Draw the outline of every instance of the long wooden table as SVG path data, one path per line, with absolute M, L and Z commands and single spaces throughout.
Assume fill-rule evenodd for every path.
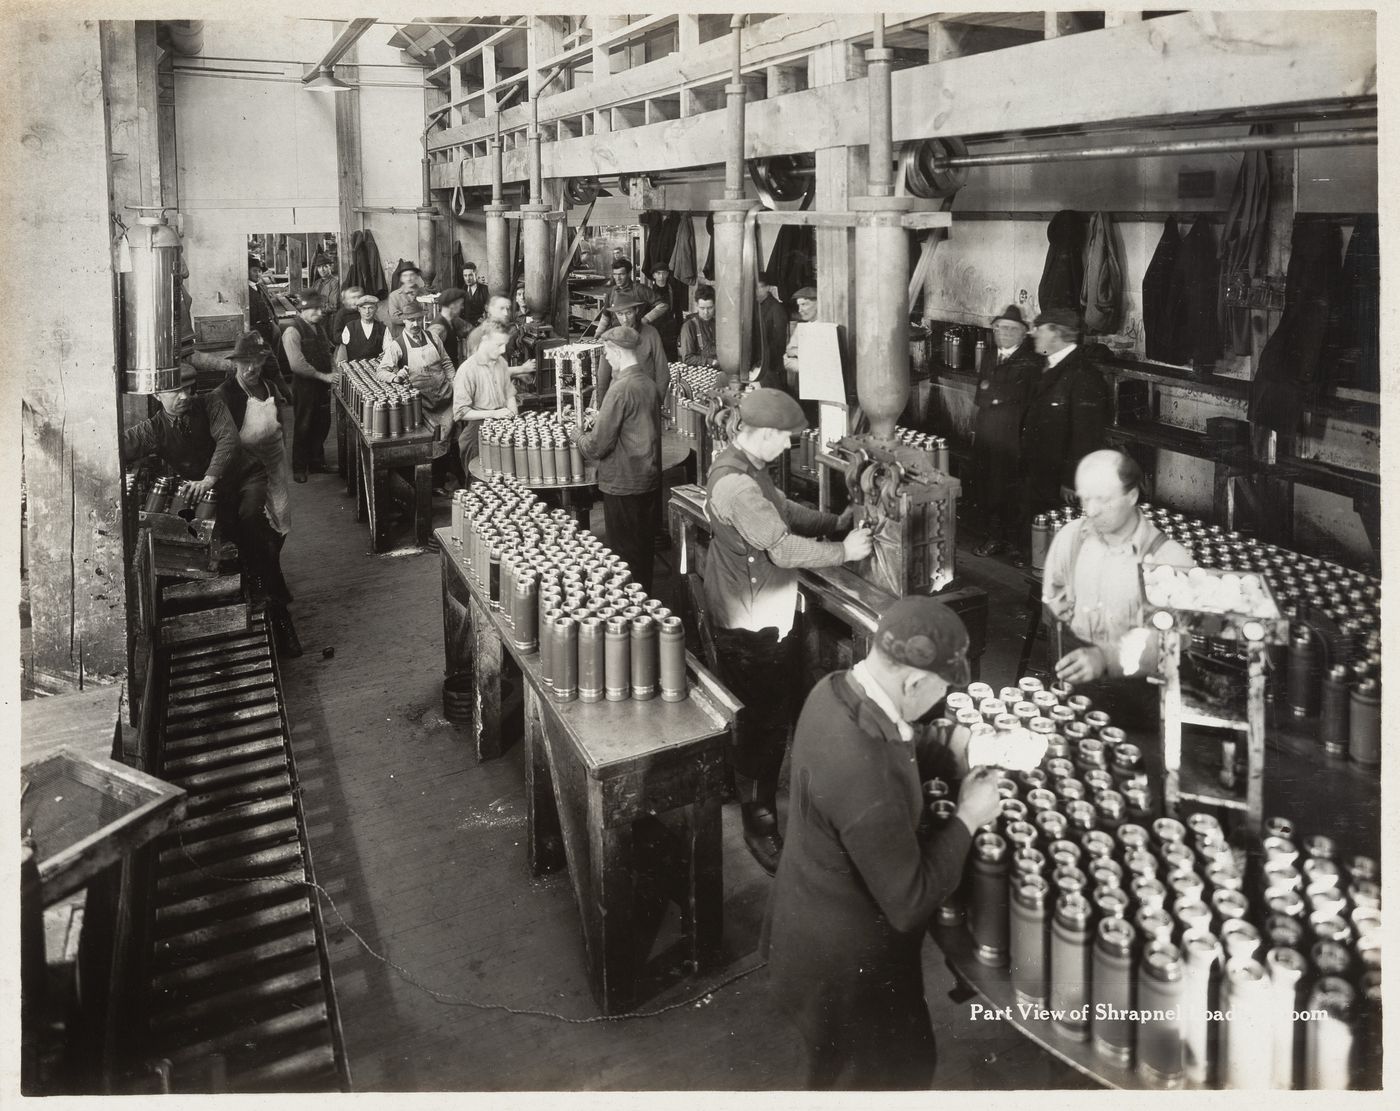
M 829 568 L 807 568 L 799 571 L 800 611 L 800 634 L 803 639 L 803 654 L 809 678 L 851 666 L 866 655 L 881 613 L 893 600 L 893 596 L 862 579 L 844 566 Z M 703 561 L 709 545 L 710 527 L 705 512 L 706 492 L 699 486 L 687 485 L 673 487 L 668 505 L 673 542 L 679 546 L 679 567 L 698 579 L 703 579 Z M 980 658 L 986 645 L 988 599 L 985 591 L 976 587 L 947 588 L 936 596 L 960 614 L 968 628 L 970 641 L 968 656 L 974 678 L 978 675 Z M 692 606 L 699 607 L 703 593 L 696 588 L 691 594 Z
M 331 392 L 336 408 L 336 423 L 338 470 L 346 479 L 346 493 L 355 499 L 355 520 L 360 521 L 368 519 L 371 555 L 384 551 L 381 507 L 386 497 L 389 473 L 394 470 L 412 470 L 414 521 L 414 542 L 421 547 L 429 543 L 431 532 L 432 463 L 449 451 L 451 441 L 435 438 L 431 427 L 392 438 L 374 439 L 362 425 L 359 416 L 335 387 Z
M 530 869 L 535 876 L 567 865 L 580 909 L 591 987 L 604 1014 L 622 1013 L 632 1003 L 654 923 L 657 894 L 679 902 L 691 970 L 706 971 L 721 949 L 723 892 L 720 813 L 725 741 L 740 707 L 691 656 L 686 660 L 690 692 L 686 701 L 556 702 L 542 680 L 538 653 L 518 650 L 499 611 L 493 610 L 469 570 L 449 528 L 436 530 L 441 560 L 446 674 L 472 673 L 477 709 L 473 731 L 479 761 L 499 755 L 509 743 L 504 730 L 504 687 L 515 683 L 522 694 L 526 755 L 527 850 Z

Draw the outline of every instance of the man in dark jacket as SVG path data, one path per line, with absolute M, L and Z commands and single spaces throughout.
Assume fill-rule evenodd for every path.
M 672 277 L 669 262 L 664 260 L 657 260 L 651 268 L 652 290 L 656 299 L 652 306 L 644 316 L 644 321 L 656 328 L 661 337 L 667 357 L 670 361 L 678 360 L 678 339 L 690 296 L 689 287 Z
M 942 700 L 950 685 L 968 682 L 968 633 L 956 613 L 929 597 L 909 597 L 893 603 L 880 619 L 869 656 L 850 670 L 831 673 L 812 690 L 798 722 L 791 758 L 791 790 L 785 850 L 777 874 L 766 938 L 769 976 L 778 1001 L 801 1032 L 808 1054 L 807 1088 L 860 1090 L 928 1088 L 933 1076 L 937 1052 L 923 989 L 921 950 L 928 922 L 959 884 L 976 829 L 999 812 L 996 769 L 968 770 L 968 732 L 961 726 L 940 742 L 913 724 Z M 955 817 L 939 830 L 920 836 L 923 779 L 963 777 Z
M 1051 309 L 1041 312 L 1034 323 L 1035 350 L 1044 357 L 1043 369 L 1031 385 L 1021 432 L 1022 510 L 1020 544 L 1028 549 L 1032 518 L 1068 500 L 1073 489 L 1075 468 L 1083 456 L 1103 446 L 1103 434 L 1111 408 L 1109 388 L 1098 370 L 1088 361 L 1078 341 L 1081 327 L 1078 313 L 1068 309 Z M 1024 552 L 1015 559 L 1018 566 L 1025 566 Z
M 754 312 L 753 331 L 753 362 L 759 369 L 757 384 L 763 387 L 782 389 L 788 392 L 783 361 L 788 342 L 789 313 L 778 297 L 777 276 L 765 271 L 760 273 L 757 284 L 758 302 Z
M 292 466 L 294 481 L 305 483 L 310 470 L 325 471 L 324 442 L 331 425 L 330 387 L 335 383 L 332 353 L 319 325 L 324 311 L 319 296 L 307 292 L 301 298 L 299 314 L 288 321 L 281 335 L 281 347 L 286 371 L 291 374 L 295 407 Z
M 985 350 L 975 400 L 976 410 L 972 451 L 972 476 L 987 528 L 986 540 L 974 553 L 980 556 L 991 556 L 1018 546 L 1018 527 L 1020 516 L 1021 461 L 1020 440 L 1021 426 L 1030 386 L 1041 366 L 1019 307 L 1011 304 L 991 322 L 994 346 Z
M 591 429 L 583 433 L 577 442 L 583 455 L 599 462 L 597 479 L 604 506 L 608 546 L 628 563 L 633 578 L 651 593 L 653 553 L 659 516 L 656 507 L 660 489 L 661 400 L 653 379 L 638 363 L 637 351 L 640 339 L 636 330 L 626 325 L 609 329 L 602 337 L 609 361 L 617 368 Z
M 777 490 L 767 468 L 791 446 L 791 436 L 808 426 L 799 404 L 783 391 L 761 388 L 745 393 L 739 405 L 740 428 L 731 446 L 718 453 L 708 473 L 706 510 L 713 534 L 704 572 L 705 593 L 721 679 L 746 707 L 745 719 L 728 754 L 741 807 L 745 844 L 767 872 L 775 872 L 783 841 L 777 825 L 776 794 L 791 720 L 797 637 L 792 634 L 797 603 L 799 567 L 835 567 L 865 558 L 873 546 L 868 528 L 854 529 L 840 542 L 817 539 L 851 526 L 851 510 L 839 516 L 796 504 Z

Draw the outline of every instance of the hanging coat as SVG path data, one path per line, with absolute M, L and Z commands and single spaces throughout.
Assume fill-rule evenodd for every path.
M 680 222 L 670 261 L 670 267 L 673 278 L 688 285 L 695 285 L 697 280 L 695 240 L 693 222 L 689 213 L 684 213 Z
M 351 236 L 351 265 L 347 280 L 348 284 L 358 285 L 366 292 L 383 300 L 388 294 L 382 263 L 372 230 L 354 231 Z
M 1083 260 L 1085 244 L 1085 226 L 1082 214 L 1072 210 L 1065 210 L 1056 214 L 1049 222 L 1047 229 L 1048 248 L 1045 266 L 1038 290 L 1038 301 L 1040 312 L 1052 308 L 1069 308 L 1079 312 L 1082 306 L 1083 274 Z
M 1329 221 L 1295 217 L 1286 281 L 1285 308 L 1277 326 L 1260 355 L 1251 389 L 1249 419 L 1286 435 L 1296 432 L 1304 404 L 1311 399 L 1322 360 L 1331 305 L 1337 295 L 1341 257 L 1340 229 Z
M 816 286 L 815 251 L 815 229 L 794 225 L 783 225 L 776 236 L 769 268 L 776 276 L 780 297 L 785 304 L 793 304 L 793 294 L 803 286 Z
M 1123 283 L 1122 266 L 1112 216 L 1103 212 L 1096 212 L 1091 215 L 1084 260 L 1084 273 L 1081 294 L 1084 307 L 1084 324 L 1087 333 L 1110 334 L 1117 332 L 1121 322 Z
M 1169 285 L 1166 310 L 1169 322 L 1167 348 L 1162 357 L 1167 362 L 1179 365 L 1192 364 L 1198 373 L 1209 369 L 1222 353 L 1218 317 L 1218 257 L 1210 221 L 1198 218 L 1182 242 Z
M 1270 180 L 1267 156 L 1262 150 L 1243 153 L 1234 185 L 1220 245 L 1219 322 L 1227 349 L 1238 355 L 1251 354 L 1251 312 L 1246 306 L 1232 307 L 1226 305 L 1226 292 L 1233 281 L 1238 280 L 1247 285 L 1248 279 L 1266 274 L 1268 205 L 1270 200 Z M 1267 128 L 1256 125 L 1250 129 L 1250 135 L 1263 134 Z
M 1168 307 L 1171 285 L 1181 244 L 1180 234 L 1176 220 L 1169 215 L 1165 223 L 1162 235 L 1144 275 L 1142 283 L 1142 313 L 1145 336 L 1145 357 L 1150 360 L 1170 362 L 1168 352 L 1176 350 Z
M 707 237 L 707 254 L 701 272 L 704 279 L 709 282 L 714 282 L 714 232 L 713 213 L 707 213 L 705 220 L 705 226 Z
M 1323 358 L 1348 372 L 1337 384 L 1370 390 L 1379 390 L 1379 284 L 1380 250 L 1377 215 L 1359 214 L 1347 248 L 1340 278 L 1340 286 L 1329 331 L 1328 354 Z

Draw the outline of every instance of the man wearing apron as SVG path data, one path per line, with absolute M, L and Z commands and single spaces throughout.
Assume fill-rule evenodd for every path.
M 377 375 L 382 381 L 406 383 L 420 392 L 424 421 L 434 432 L 434 439 L 450 440 L 453 423 L 452 403 L 455 368 L 437 340 L 424 326 L 425 310 L 421 303 L 415 303 L 414 307 L 405 309 L 403 329 L 396 334 L 392 331 L 386 336 Z M 433 493 L 445 497 L 444 483 L 448 468 L 453 465 L 450 451 L 433 462 Z
M 244 465 L 237 483 L 236 503 L 240 523 L 239 543 L 245 559 L 255 596 L 266 595 L 268 617 L 281 652 L 291 657 L 301 656 L 302 650 L 288 610 L 292 597 L 280 567 L 280 552 L 291 527 L 289 468 L 283 429 L 294 418 L 284 399 L 266 383 L 263 371 L 268 350 L 259 333 L 247 332 L 240 336 L 230 357 L 236 372 L 215 391 L 237 428 L 240 450 Z

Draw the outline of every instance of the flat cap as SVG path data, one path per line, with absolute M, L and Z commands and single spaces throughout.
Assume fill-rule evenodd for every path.
M 954 686 L 965 685 L 971 678 L 968 659 L 969 635 L 960 617 L 946 605 L 927 596 L 909 596 L 894 602 L 882 615 L 876 630 L 875 643 L 885 656 L 900 664 L 937 674 Z
M 1034 321 L 1036 326 L 1047 324 L 1056 325 L 1076 331 L 1081 329 L 1081 320 L 1077 311 L 1069 308 L 1051 308 L 1040 312 Z
M 456 287 L 448 287 L 440 292 L 436 298 L 439 308 L 443 308 L 455 303 L 464 301 L 466 297 L 466 290 Z
M 365 293 L 358 297 L 354 303 L 357 308 L 364 305 L 377 305 L 379 302 L 379 298 L 373 294 Z
M 762 387 L 745 393 L 740 402 L 739 413 L 742 424 L 748 427 L 762 427 L 782 429 L 788 431 L 799 431 L 807 428 L 807 422 L 800 405 L 787 392 L 774 388 Z
M 816 288 L 809 286 L 805 286 L 800 289 L 793 295 L 794 299 L 817 300 L 818 295 Z
M 636 349 L 640 343 L 640 337 L 638 332 L 629 326 L 621 325 L 607 330 L 599 337 L 603 342 L 612 344 L 618 347 L 628 349 Z
M 262 336 L 257 331 L 244 331 L 237 339 L 233 350 L 229 357 L 232 361 L 239 361 L 262 362 L 270 350 Z
M 1006 320 L 1026 328 L 1026 323 L 1023 315 L 1019 307 L 1014 304 L 1010 304 L 1003 311 L 992 318 L 991 322 L 993 325 L 999 321 Z

